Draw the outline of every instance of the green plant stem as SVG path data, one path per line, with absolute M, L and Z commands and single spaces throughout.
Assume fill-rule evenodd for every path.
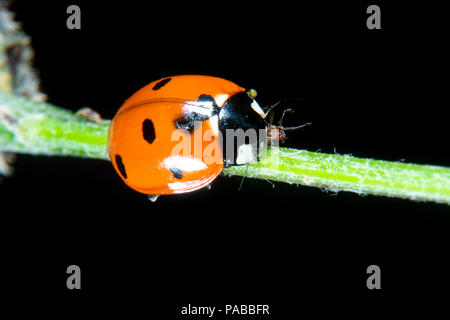
M 401 198 L 415 200 L 431 201 L 450 204 L 450 168 L 436 166 L 412 164 L 408 163 L 358 158 L 349 155 L 327 154 L 287 148 L 273 148 L 260 162 L 245 166 L 234 166 L 224 169 L 225 175 L 237 175 L 303 185 L 318 187 L 334 192 L 343 191 L 355 192 L 361 194 L 367 194 Z
M 107 153 L 109 120 L 98 123 L 89 121 L 67 110 L 52 105 L 48 103 L 39 103 L 12 94 L 0 92 L 0 151 L 19 153 L 71 156 L 104 159 L 109 159 Z
M 357 158 L 349 155 L 327 154 L 287 148 L 269 148 L 268 153 L 262 157 L 260 162 L 244 166 L 232 166 L 224 169 L 224 175 L 236 175 L 323 188 L 334 192 L 343 191 L 427 201 L 450 204 L 450 168 L 435 166 Z M 36 154 L 87 157 L 108 160 L 107 150 L 109 121 L 105 120 L 100 123 L 91 122 L 70 112 L 47 103 L 38 103 L 10 94 L 0 92 L 0 151 Z

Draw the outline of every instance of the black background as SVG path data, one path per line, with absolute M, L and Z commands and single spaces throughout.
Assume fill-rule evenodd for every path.
M 0 185 L 2 231 L 7 271 L 3 275 L 14 290 L 7 293 L 21 303 L 16 312 L 43 312 L 59 316 L 121 313 L 131 319 L 137 314 L 180 320 L 180 306 L 190 304 L 208 305 L 270 303 L 273 320 L 299 317 L 310 311 L 317 315 L 356 315 L 361 318 L 376 314 L 415 312 L 431 301 L 438 307 L 448 285 L 449 211 L 446 205 L 343 193 L 335 195 L 314 188 L 246 179 L 239 192 L 240 177 L 218 177 L 209 190 L 159 199 L 155 204 L 125 186 L 108 161 L 20 155 L 14 165 L 16 173 Z M 296 113 L 286 120 L 289 125 L 312 121 L 312 127 L 290 134 L 286 146 L 330 153 L 350 153 L 354 156 L 448 166 L 448 118 L 443 114 L 448 103 L 449 50 L 444 7 L 428 2 L 353 2 L 231 1 L 204 2 L 148 1 L 16 1 L 13 7 L 36 52 L 34 63 L 50 102 L 74 111 L 86 105 L 100 112 L 104 118 L 111 118 L 124 100 L 150 81 L 175 74 L 204 74 L 222 77 L 258 91 L 259 104 L 268 105 L 285 98 L 301 98 L 295 105 Z M 82 269 L 82 291 L 66 290 L 66 268 L 75 263 Z M 382 290 L 370 292 L 366 287 L 366 268 L 373 263 L 381 267 Z M 382 30 L 366 29 L 366 7 L 378 3 L 382 12 Z M 81 6 L 81 30 L 66 29 L 66 7 L 72 3 Z

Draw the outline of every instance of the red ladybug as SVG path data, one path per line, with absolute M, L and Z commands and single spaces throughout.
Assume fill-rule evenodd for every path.
M 152 82 L 132 95 L 120 108 L 111 123 L 109 135 L 109 156 L 114 167 L 126 184 L 133 189 L 146 194 L 154 201 L 158 195 L 183 193 L 197 190 L 211 183 L 221 172 L 224 165 L 240 165 L 257 160 L 267 143 L 267 128 L 280 132 L 280 127 L 271 126 L 265 121 L 266 114 L 254 99 L 257 92 L 252 89 L 248 91 L 232 82 L 218 77 L 194 75 L 182 75 L 165 78 Z M 252 128 L 259 134 L 265 135 L 257 145 L 244 142 L 238 143 L 232 140 L 234 149 L 230 158 L 224 147 L 229 145 L 226 140 L 227 129 L 245 131 Z M 200 150 L 193 150 L 197 141 L 200 136 L 201 143 Z M 201 134 L 206 132 L 210 133 L 208 138 Z

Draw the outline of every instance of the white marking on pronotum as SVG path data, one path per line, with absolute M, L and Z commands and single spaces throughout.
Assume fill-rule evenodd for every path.
M 265 118 L 266 115 L 260 106 L 256 101 L 257 100 L 253 100 L 251 104 L 252 109 L 256 112 L 263 118 Z
M 207 168 L 207 166 L 205 163 L 198 159 L 191 157 L 176 156 L 172 156 L 163 160 L 163 163 L 164 167 L 170 170 L 170 168 L 177 168 L 185 172 L 191 172 L 196 171 L 203 170 Z
M 236 164 L 243 164 L 251 162 L 257 161 L 257 157 L 256 153 L 251 144 L 243 144 L 239 146 L 236 159 Z

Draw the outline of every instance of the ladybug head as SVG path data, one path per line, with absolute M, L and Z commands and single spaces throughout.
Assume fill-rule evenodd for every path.
M 264 112 L 255 99 L 257 94 L 255 89 L 250 89 L 248 92 L 242 91 L 230 97 L 224 104 L 219 113 L 219 127 L 222 132 L 224 161 L 226 165 L 240 165 L 259 160 L 259 156 L 266 148 L 268 142 L 274 144 L 279 142 L 284 143 L 287 137 L 286 132 L 300 129 L 312 123 L 308 123 L 297 126 L 291 127 L 283 126 L 283 119 L 287 113 L 294 112 L 293 109 L 285 108 L 279 120 L 275 125 L 273 119 L 275 107 L 280 107 L 288 100 L 282 100 L 271 106 Z
M 265 113 L 254 98 L 256 97 L 256 90 L 250 89 L 248 92 L 242 91 L 230 97 L 225 102 L 219 112 L 219 128 L 221 132 L 223 141 L 222 142 L 225 165 L 240 165 L 252 162 L 258 161 L 260 154 L 264 151 L 267 146 L 267 124 L 265 120 Z

